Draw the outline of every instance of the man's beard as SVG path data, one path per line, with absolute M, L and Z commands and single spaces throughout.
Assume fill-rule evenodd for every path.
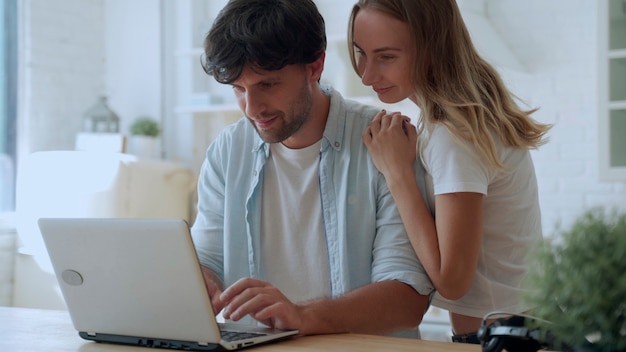
M 281 111 L 274 113 L 274 114 L 279 121 L 283 123 L 277 131 L 259 129 L 256 125 L 253 120 L 249 120 L 261 138 L 268 143 L 277 143 L 282 142 L 290 137 L 298 131 L 309 119 L 312 108 L 312 95 L 305 82 L 300 89 L 300 93 L 294 101 L 292 108 L 287 115 Z

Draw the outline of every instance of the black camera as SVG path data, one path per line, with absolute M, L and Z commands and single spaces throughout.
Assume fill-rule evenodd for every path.
M 490 317 L 496 315 L 503 315 L 507 313 L 494 312 L 484 316 L 481 326 L 477 332 L 477 336 L 481 343 L 483 352 L 499 352 L 505 350 L 509 352 L 534 352 L 545 348 L 549 349 L 553 349 L 557 348 L 563 351 L 569 351 L 566 345 L 556 340 L 549 330 L 539 327 L 532 316 L 513 314 L 506 318 L 499 318 L 487 326 L 486 322 Z

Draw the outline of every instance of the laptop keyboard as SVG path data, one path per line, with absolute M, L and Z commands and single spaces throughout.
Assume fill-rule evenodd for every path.
M 221 335 L 223 340 L 231 342 L 241 340 L 258 337 L 266 336 L 268 334 L 260 333 L 247 332 L 233 331 L 227 331 L 221 330 Z

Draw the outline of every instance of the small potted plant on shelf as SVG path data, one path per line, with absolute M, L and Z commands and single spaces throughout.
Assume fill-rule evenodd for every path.
M 138 118 L 131 124 L 130 129 L 131 139 L 130 152 L 141 157 L 154 158 L 158 158 L 159 150 L 158 142 L 159 142 L 158 138 L 161 133 L 161 130 L 157 121 L 149 117 L 142 116 Z
M 608 212 L 603 208 L 595 208 L 584 213 L 568 231 L 560 231 L 560 236 L 556 236 L 539 247 L 536 251 L 528 282 L 531 290 L 524 298 L 534 306 L 531 314 L 546 321 L 537 320 L 536 324 L 548 331 L 567 348 L 577 351 L 626 351 L 626 214 L 620 214 L 616 211 Z

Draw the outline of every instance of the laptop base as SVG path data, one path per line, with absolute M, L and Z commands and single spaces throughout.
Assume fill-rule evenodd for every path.
M 198 342 L 153 338 L 125 336 L 106 334 L 89 334 L 85 332 L 79 332 L 80 337 L 86 340 L 91 340 L 97 342 L 117 344 L 138 346 L 143 347 L 158 348 L 175 349 L 195 351 L 222 351 L 226 350 L 219 344 L 199 344 Z

